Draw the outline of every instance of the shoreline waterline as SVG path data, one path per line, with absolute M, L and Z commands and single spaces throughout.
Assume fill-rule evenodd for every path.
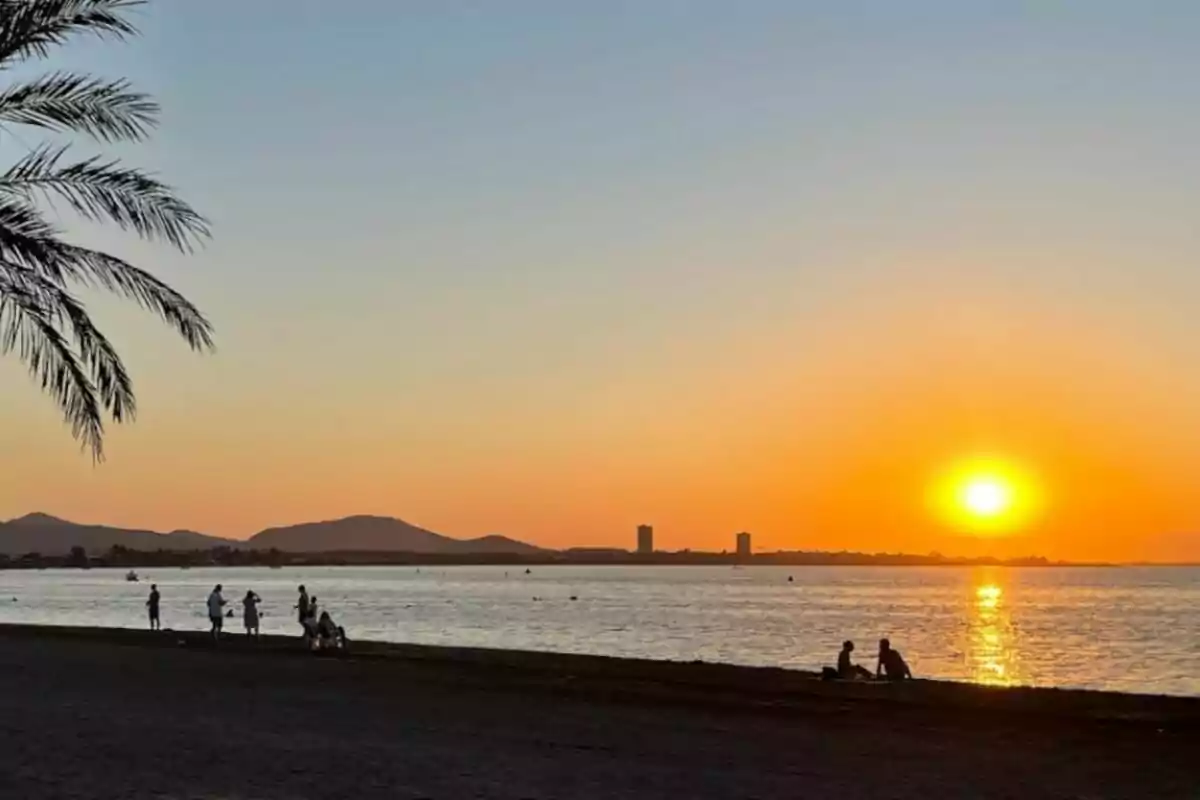
M 579 567 L 510 570 L 499 567 L 394 568 L 249 568 L 139 571 L 140 582 L 129 582 L 123 569 L 0 573 L 0 623 L 143 628 L 150 583 L 160 587 L 163 626 L 179 629 L 208 629 L 206 597 L 219 582 L 237 614 L 237 600 L 249 590 L 262 598 L 260 620 L 262 633 L 294 635 L 298 585 L 304 584 L 355 640 L 607 655 L 665 661 L 698 661 L 816 671 L 834 660 L 845 639 L 856 641 L 858 659 L 870 662 L 878 639 L 888 636 L 919 677 L 981 684 L 1072 688 L 1200 697 L 1200 615 L 1200 570 L 1084 569 L 807 568 Z M 226 629 L 243 627 L 235 615 Z

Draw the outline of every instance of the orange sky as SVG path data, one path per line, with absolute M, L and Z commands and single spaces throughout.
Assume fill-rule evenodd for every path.
M 636 523 L 653 523 L 660 548 L 731 549 L 733 532 L 750 529 L 757 549 L 828 549 L 1044 556 L 1072 559 L 1200 559 L 1199 517 L 1188 479 L 1200 464 L 1192 377 L 1078 312 L 1067 322 L 1015 303 L 1000 313 L 983 314 L 943 296 L 940 315 L 927 313 L 927 298 L 867 295 L 828 319 L 794 328 L 795 350 L 779 342 L 780 328 L 744 336 L 734 346 L 712 349 L 710 360 L 644 376 L 631 369 L 573 395 L 571 404 L 557 409 L 533 396 L 482 402 L 461 395 L 436 407 L 419 397 L 355 395 L 355 413 L 335 393 L 273 404 L 267 400 L 210 404 L 212 389 L 168 397 L 147 393 L 141 422 L 115 432 L 108 463 L 92 469 L 33 390 L 6 413 L 0 516 L 14 516 L 37 508 L 73 519 L 167 530 L 179 526 L 242 538 L 266 526 L 359 513 L 391 514 L 454 536 L 500 532 L 550 546 L 631 545 Z M 952 533 L 926 507 L 927 489 L 957 461 L 980 452 L 994 453 L 1034 475 L 1048 503 L 1039 521 L 1004 538 L 973 538 Z M 212 373 L 219 357 L 195 360 L 192 370 Z

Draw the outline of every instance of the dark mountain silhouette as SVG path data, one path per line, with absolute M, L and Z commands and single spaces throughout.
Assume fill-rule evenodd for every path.
M 372 516 L 353 516 L 341 519 L 266 529 L 252 537 L 247 544 L 258 549 L 274 548 L 289 552 L 334 552 L 343 551 L 404 552 L 428 554 L 529 554 L 544 552 L 539 548 L 506 537 L 493 535 L 469 540 L 458 540 L 415 526 L 397 518 Z
M 48 556 L 65 555 L 78 545 L 94 556 L 119 546 L 138 551 L 172 550 L 177 551 L 209 550 L 215 547 L 248 548 L 267 550 L 272 548 L 293 553 L 320 553 L 357 551 L 457 555 L 535 554 L 548 551 L 505 537 L 494 535 L 465 540 L 454 539 L 390 517 L 354 516 L 342 519 L 266 529 L 244 542 L 180 529 L 169 533 L 76 523 L 41 513 L 34 513 L 0 524 L 0 552 L 13 557 L 35 552 Z
M 90 553 L 102 553 L 117 545 L 136 550 L 204 550 L 219 546 L 240 546 L 240 542 L 184 530 L 162 533 L 146 530 L 117 528 L 100 525 L 79 524 L 41 513 L 34 513 L 0 524 L 0 552 L 12 556 L 35 552 L 45 555 L 61 555 L 69 553 L 72 547 L 80 546 Z

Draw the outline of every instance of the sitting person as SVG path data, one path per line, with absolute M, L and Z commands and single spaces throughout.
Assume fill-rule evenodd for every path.
M 898 681 L 909 680 L 913 678 L 911 671 L 899 651 L 891 648 L 889 639 L 885 638 L 880 640 L 878 662 L 876 677 L 884 677 L 890 681 Z
M 837 677 L 842 680 L 871 679 L 873 674 L 867 669 L 860 665 L 853 664 L 851 660 L 851 654 L 855 649 L 853 641 L 847 640 L 843 644 L 837 660 Z
M 346 649 L 346 643 L 344 629 L 336 625 L 328 611 L 322 611 L 317 626 L 316 632 L 321 649 Z

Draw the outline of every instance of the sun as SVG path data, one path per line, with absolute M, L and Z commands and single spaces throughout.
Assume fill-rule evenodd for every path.
M 969 480 L 964 486 L 962 490 L 961 502 L 965 510 L 972 514 L 982 517 L 993 517 L 1004 512 L 1011 504 L 1011 490 L 1002 480 L 990 477 L 980 477 Z
M 1026 528 L 1039 514 L 1042 505 L 1038 482 L 1012 460 L 994 456 L 964 459 L 939 473 L 932 483 L 930 494 L 931 510 L 950 528 L 965 534 L 981 536 L 1002 536 L 1017 533 Z

